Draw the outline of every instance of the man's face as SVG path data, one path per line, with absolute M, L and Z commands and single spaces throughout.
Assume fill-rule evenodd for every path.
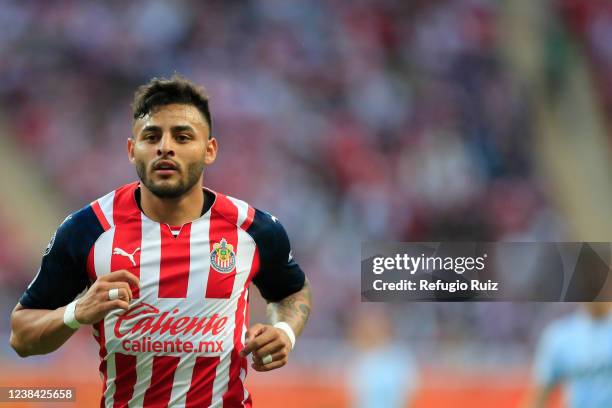
M 135 121 L 133 127 L 133 138 L 128 139 L 128 153 L 129 159 L 135 166 L 138 175 L 143 185 L 159 198 L 178 198 L 196 186 L 200 187 L 204 166 L 214 163 L 217 151 L 217 144 L 214 138 L 209 139 L 209 127 L 203 116 L 195 106 L 182 104 L 171 104 L 157 108 L 144 117 Z

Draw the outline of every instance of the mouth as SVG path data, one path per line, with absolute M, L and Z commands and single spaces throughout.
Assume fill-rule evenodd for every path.
M 175 173 L 178 172 L 178 167 L 174 162 L 167 160 L 161 160 L 157 162 L 156 162 L 153 167 L 153 171 L 157 174 L 164 175 L 170 175 Z

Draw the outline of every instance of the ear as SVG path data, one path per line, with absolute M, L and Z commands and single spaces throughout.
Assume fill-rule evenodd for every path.
M 211 137 L 211 138 L 207 140 L 204 161 L 206 165 L 208 165 L 213 164 L 216 158 L 218 150 L 218 146 L 217 141 L 214 137 Z
M 134 152 L 134 144 L 135 142 L 133 138 L 131 137 L 130 136 L 127 140 L 127 147 L 128 157 L 129 161 L 133 164 L 135 163 Z

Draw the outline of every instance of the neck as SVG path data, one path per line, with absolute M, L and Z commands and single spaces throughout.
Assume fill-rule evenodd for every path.
M 587 310 L 593 319 L 600 320 L 605 318 L 611 313 L 612 309 L 612 302 L 594 302 L 585 304 Z
M 200 217 L 204 203 L 204 195 L 202 189 L 201 183 L 197 183 L 188 192 L 177 198 L 160 198 L 155 195 L 141 183 L 140 187 L 141 193 L 141 206 L 142 210 L 148 218 L 160 223 L 165 223 L 169 225 L 179 226 L 192 221 Z

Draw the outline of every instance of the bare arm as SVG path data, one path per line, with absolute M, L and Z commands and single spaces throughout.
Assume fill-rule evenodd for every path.
M 267 309 L 267 315 L 269 320 L 273 324 L 283 321 L 289 324 L 298 337 L 303 330 L 309 316 L 311 308 L 311 288 L 308 279 L 306 279 L 303 288 L 299 291 L 277 302 L 268 302 Z
M 68 340 L 76 330 L 70 328 L 64 324 L 63 318 L 65 307 L 62 307 L 55 310 L 29 309 L 25 309 L 21 304 L 17 304 L 12 313 L 11 318 L 11 326 L 10 344 L 20 357 L 26 357 L 32 355 L 49 353 L 56 350 Z
M 66 342 L 76 330 L 64 325 L 64 314 L 66 307 L 64 306 L 54 310 L 36 309 L 27 309 L 18 303 L 11 315 L 11 327 L 10 344 L 20 357 L 49 353 L 56 350 Z M 82 324 L 91 324 L 96 323 L 103 319 L 111 310 L 119 308 L 127 310 L 132 296 L 130 285 L 139 286 L 138 278 L 129 272 L 123 270 L 114 272 L 98 279 L 89 289 L 83 297 L 76 303 L 75 318 Z M 113 300 L 108 299 L 108 293 L 111 288 L 118 288 L 120 298 Z
M 252 353 L 253 357 L 252 367 L 257 371 L 270 371 L 281 367 L 287 364 L 289 354 L 291 350 L 291 342 L 285 331 L 272 326 L 277 322 L 286 322 L 292 329 L 297 338 L 303 330 L 310 313 L 311 305 L 311 290 L 309 282 L 306 278 L 303 288 L 299 291 L 277 302 L 268 302 L 267 311 L 268 317 L 272 325 L 255 324 L 246 332 L 246 344 L 240 355 L 245 356 Z M 266 356 L 272 359 L 268 362 L 263 361 Z

